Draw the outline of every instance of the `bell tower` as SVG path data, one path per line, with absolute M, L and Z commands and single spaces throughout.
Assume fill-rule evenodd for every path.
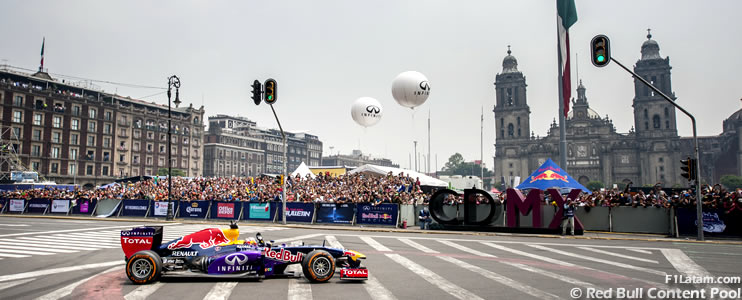
M 633 101 L 635 125 L 636 132 L 639 137 L 676 137 L 677 135 L 675 108 L 663 98 L 650 89 L 640 81 L 635 78 L 635 97 Z M 675 100 L 676 98 L 671 88 L 671 67 L 669 63 L 669 57 L 663 58 L 660 56 L 658 43 L 653 39 L 649 28 L 648 30 L 647 39 L 641 46 L 641 59 L 638 60 L 633 71 L 652 84 L 665 94 Z
M 496 104 L 494 108 L 496 134 L 495 138 L 496 142 L 503 141 L 526 140 L 530 138 L 530 109 L 527 103 L 525 78 L 521 72 L 517 70 L 517 60 L 513 55 L 508 44 L 507 56 L 503 60 L 502 66 L 503 66 L 502 72 L 496 75 L 495 85 L 496 93 Z

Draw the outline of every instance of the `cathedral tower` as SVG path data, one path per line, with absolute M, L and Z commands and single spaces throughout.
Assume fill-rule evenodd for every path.
M 662 96 L 656 94 L 639 80 L 635 79 L 635 97 L 633 101 L 635 126 L 634 126 L 639 138 L 652 138 L 673 137 L 677 136 L 676 119 L 676 115 L 674 106 L 666 101 Z M 641 46 L 641 59 L 638 60 L 633 71 L 652 84 L 665 94 L 675 100 L 675 96 L 671 88 L 671 67 L 669 63 L 669 57 L 663 58 L 660 56 L 658 43 L 652 39 L 652 35 L 648 32 L 647 39 Z

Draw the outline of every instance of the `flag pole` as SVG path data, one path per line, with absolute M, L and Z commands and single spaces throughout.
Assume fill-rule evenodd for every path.
M 565 111 L 563 95 L 562 62 L 563 58 L 561 54 L 561 41 L 559 29 L 560 28 L 558 12 L 558 0 L 557 3 L 557 19 L 556 17 L 557 25 L 556 27 L 557 31 L 557 39 L 558 45 L 557 49 L 558 55 L 558 89 L 559 109 L 558 113 L 559 117 L 559 127 L 560 131 L 559 148 L 560 157 L 559 158 L 559 164 L 562 169 L 567 170 L 567 147 L 565 121 L 566 123 L 564 112 Z

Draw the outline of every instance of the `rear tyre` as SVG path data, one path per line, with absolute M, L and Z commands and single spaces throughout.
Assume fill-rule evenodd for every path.
M 149 250 L 144 250 L 136 253 L 129 258 L 126 265 L 126 273 L 128 278 L 135 284 L 148 284 L 157 281 L 160 277 L 162 269 L 162 261 L 159 255 L 153 251 Z
M 311 282 L 320 283 L 329 281 L 335 273 L 335 260 L 329 252 L 322 250 L 314 250 L 305 256 L 302 262 L 302 270 L 305 277 Z

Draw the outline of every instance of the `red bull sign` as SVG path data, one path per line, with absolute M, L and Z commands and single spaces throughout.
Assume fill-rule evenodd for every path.
M 208 249 L 220 244 L 227 243 L 230 241 L 222 231 L 221 229 L 217 228 L 209 228 L 185 236 L 181 238 L 175 242 L 170 244 L 167 248 L 170 250 L 185 248 L 189 248 L 195 245 L 199 245 L 203 249 Z
M 537 175 L 531 177 L 530 182 L 531 183 L 532 183 L 538 180 L 560 180 L 567 183 L 569 182 L 566 175 L 562 175 L 549 169 L 548 169 Z

